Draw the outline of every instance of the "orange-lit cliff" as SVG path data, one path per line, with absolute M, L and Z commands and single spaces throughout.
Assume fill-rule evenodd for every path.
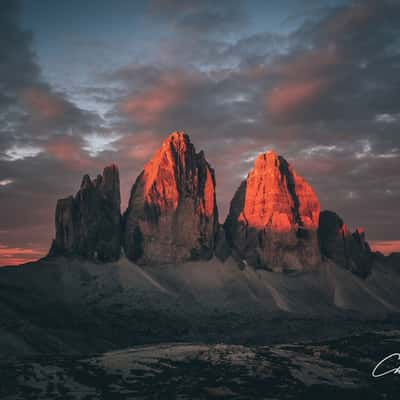
M 282 157 L 271 151 L 259 156 L 255 161 L 254 167 L 240 186 L 232 200 L 229 214 L 225 223 L 225 227 L 229 241 L 238 257 L 253 266 L 275 270 L 292 269 L 300 270 L 315 268 L 320 261 L 320 256 L 317 237 L 318 219 L 320 208 L 318 198 L 308 183 L 294 171 L 290 164 Z
M 218 221 L 214 171 L 207 161 L 203 152 L 197 153 L 188 136 L 182 132 L 174 132 L 168 136 L 137 178 L 132 188 L 128 207 L 122 218 L 120 212 L 120 195 L 118 170 L 116 166 L 106 167 L 103 174 L 92 180 L 86 175 L 76 196 L 59 200 L 56 209 L 56 237 L 49 255 L 77 256 L 99 261 L 117 260 L 123 251 L 130 260 L 140 264 L 177 264 L 192 260 L 207 260 L 215 256 L 224 261 L 231 255 L 239 264 L 276 271 L 295 270 L 299 271 L 316 269 L 321 262 L 328 259 L 358 275 L 365 277 L 370 273 L 373 255 L 365 239 L 365 233 L 359 229 L 351 235 L 343 222 L 336 214 L 327 211 L 320 214 L 319 201 L 311 186 L 300 176 L 284 158 L 271 151 L 259 155 L 252 169 L 234 195 L 228 216 L 222 227 Z
M 203 152 L 197 153 L 188 136 L 181 132 L 174 132 L 167 138 L 151 160 L 146 164 L 143 171 L 137 179 L 132 189 L 128 208 L 124 216 L 124 249 L 128 258 L 139 263 L 174 263 L 192 259 L 208 259 L 213 256 L 214 242 L 218 221 L 218 214 L 216 202 L 214 172 L 206 160 Z

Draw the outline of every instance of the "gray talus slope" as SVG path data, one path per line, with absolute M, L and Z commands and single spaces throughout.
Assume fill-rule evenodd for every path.
M 283 311 L 295 314 L 317 315 L 321 314 L 336 316 L 338 312 L 349 310 L 368 315 L 394 313 L 400 311 L 400 275 L 378 265 L 368 279 L 362 279 L 329 262 L 321 264 L 317 272 L 283 274 L 262 270 L 257 270 L 250 267 L 240 270 L 232 259 L 224 263 L 215 258 L 208 262 L 192 262 L 177 266 L 151 267 L 139 267 L 124 259 L 116 263 L 115 278 L 126 291 L 135 291 L 152 305 L 160 295 L 166 301 L 162 307 L 169 303 L 181 302 L 187 312 L 199 306 L 209 309 L 214 308 L 230 311 L 247 312 L 249 307 L 264 312 Z
M 290 334 L 290 340 L 317 334 L 322 321 L 355 318 L 359 321 L 396 314 L 400 307 L 400 275 L 391 269 L 377 265 L 368 279 L 362 279 L 331 263 L 324 263 L 314 272 L 285 274 L 253 269 L 249 266 L 241 270 L 231 258 L 224 263 L 215 258 L 207 262 L 192 262 L 181 265 L 173 265 L 140 267 L 123 258 L 116 263 L 98 264 L 76 259 L 53 258 L 19 267 L 2 268 L 0 272 L 0 353 L 59 352 L 91 352 L 119 348 L 141 343 L 186 340 L 225 340 L 239 342 L 251 339 L 266 342 L 273 337 L 273 341 Z M 315 321 L 314 325 L 305 324 L 295 328 L 286 328 L 295 320 Z M 327 330 L 338 329 L 341 324 L 325 325 Z

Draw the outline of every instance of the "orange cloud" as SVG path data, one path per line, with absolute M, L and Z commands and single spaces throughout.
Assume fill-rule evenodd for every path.
M 0 266 L 18 265 L 24 263 L 37 260 L 45 255 L 44 251 L 27 248 L 16 248 L 0 245 Z
M 345 8 L 340 11 L 329 20 L 327 22 L 327 31 L 334 34 L 346 33 L 350 31 L 356 31 L 361 28 L 369 22 L 378 12 L 379 2 L 375 0 L 367 1 L 363 3 L 359 2 Z
M 396 252 L 400 252 L 400 240 L 386 241 L 382 241 L 376 240 L 378 241 L 369 241 L 369 243 L 373 251 L 378 251 L 386 255 L 388 255 L 391 253 Z
M 177 74 L 165 74 L 157 84 L 125 99 L 120 105 L 120 109 L 132 119 L 141 123 L 142 124 L 153 124 L 159 122 L 163 115 L 183 102 L 186 96 L 186 87 L 185 80 Z
M 74 143 L 70 138 L 60 138 L 47 143 L 46 150 L 48 154 L 64 164 L 68 167 L 72 169 L 77 169 L 86 168 L 94 166 L 94 160 L 84 156 L 81 149 L 78 144 Z
M 25 105 L 31 110 L 36 117 L 47 120 L 51 119 L 55 119 L 61 117 L 65 112 L 65 102 L 60 98 L 54 95 L 50 94 L 46 91 L 42 89 L 38 88 L 27 88 L 22 93 L 22 100 Z
M 155 135 L 150 132 L 144 132 L 136 133 L 125 136 L 121 141 L 121 147 L 126 153 L 128 160 L 132 159 L 146 162 L 155 152 L 159 147 L 162 141 L 160 137 Z
M 333 68 L 334 68 L 345 60 L 344 50 L 339 48 L 336 44 L 332 43 L 331 45 L 323 48 L 314 49 L 298 55 L 289 63 L 278 66 L 276 71 L 280 76 L 293 81 L 311 79 L 309 78 L 316 79 L 321 75 L 325 75 Z
M 344 49 L 332 42 L 329 46 L 322 48 L 318 48 L 298 54 L 294 57 L 287 58 L 283 58 L 282 62 L 273 67 L 270 72 L 271 76 L 278 79 L 278 83 L 274 89 L 266 94 L 265 103 L 267 110 L 272 117 L 277 119 L 296 118 L 303 118 L 308 114 L 312 113 L 314 105 L 318 105 L 319 101 L 326 95 L 326 100 L 330 100 L 328 93 L 338 78 L 338 68 L 346 58 L 346 53 Z
M 307 107 L 309 107 L 317 101 L 326 89 L 328 85 L 327 81 L 320 79 L 313 80 L 310 80 L 299 82 L 288 83 L 274 89 L 266 96 L 266 106 L 269 113 L 278 118 L 288 114 L 294 113 Z

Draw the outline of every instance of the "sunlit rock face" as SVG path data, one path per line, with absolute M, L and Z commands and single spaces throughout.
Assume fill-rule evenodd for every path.
M 188 136 L 180 132 L 174 132 L 167 138 L 151 160 L 146 165 L 133 186 L 127 211 L 124 216 L 124 247 L 126 255 L 132 260 L 140 264 L 155 264 L 178 263 L 188 260 L 205 259 L 211 258 L 213 254 L 216 231 L 218 227 L 218 215 L 215 192 L 215 181 L 214 172 L 206 160 L 203 152 L 197 153 Z
M 121 238 L 120 190 L 118 169 L 114 164 L 105 168 L 102 174 L 92 181 L 88 175 L 84 176 L 80 188 L 75 197 L 71 196 L 65 199 L 58 200 L 56 208 L 55 222 L 56 228 L 56 236 L 49 255 L 76 255 L 95 260 L 106 261 L 116 260 L 120 257 Z
M 350 270 L 357 275 L 364 277 L 369 275 L 372 267 L 373 257 L 370 247 L 365 238 L 365 231 L 361 228 L 357 228 L 354 233 L 351 233 L 341 218 L 336 213 L 326 210 L 320 213 L 318 234 L 321 252 L 323 256 L 332 260 L 340 266 Z
M 320 206 L 316 195 L 310 185 L 294 171 L 290 164 L 282 157 L 277 155 L 273 152 L 267 152 L 259 156 L 256 160 L 253 169 L 237 190 L 231 203 L 230 210 L 224 226 L 229 241 L 235 254 L 244 262 L 255 267 L 265 268 L 277 271 L 288 270 L 306 270 L 315 268 L 320 261 L 320 255 L 317 236 L 318 220 Z

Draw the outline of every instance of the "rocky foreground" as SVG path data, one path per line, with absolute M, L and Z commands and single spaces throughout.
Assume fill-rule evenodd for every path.
M 91 357 L 73 356 L 48 356 L 13 359 L 1 358 L 0 363 L 0 396 L 4 399 L 38 400 L 56 398 L 81 399 L 219 399 L 224 398 L 245 400 L 250 399 L 382 399 L 389 400 L 398 398 L 398 376 L 390 375 L 375 379 L 370 375 L 377 363 L 385 356 L 393 352 L 393 343 L 398 340 L 399 331 L 375 332 L 334 340 L 324 340 L 305 343 L 272 345 L 268 346 L 194 343 L 188 344 L 177 343 L 143 346 Z

